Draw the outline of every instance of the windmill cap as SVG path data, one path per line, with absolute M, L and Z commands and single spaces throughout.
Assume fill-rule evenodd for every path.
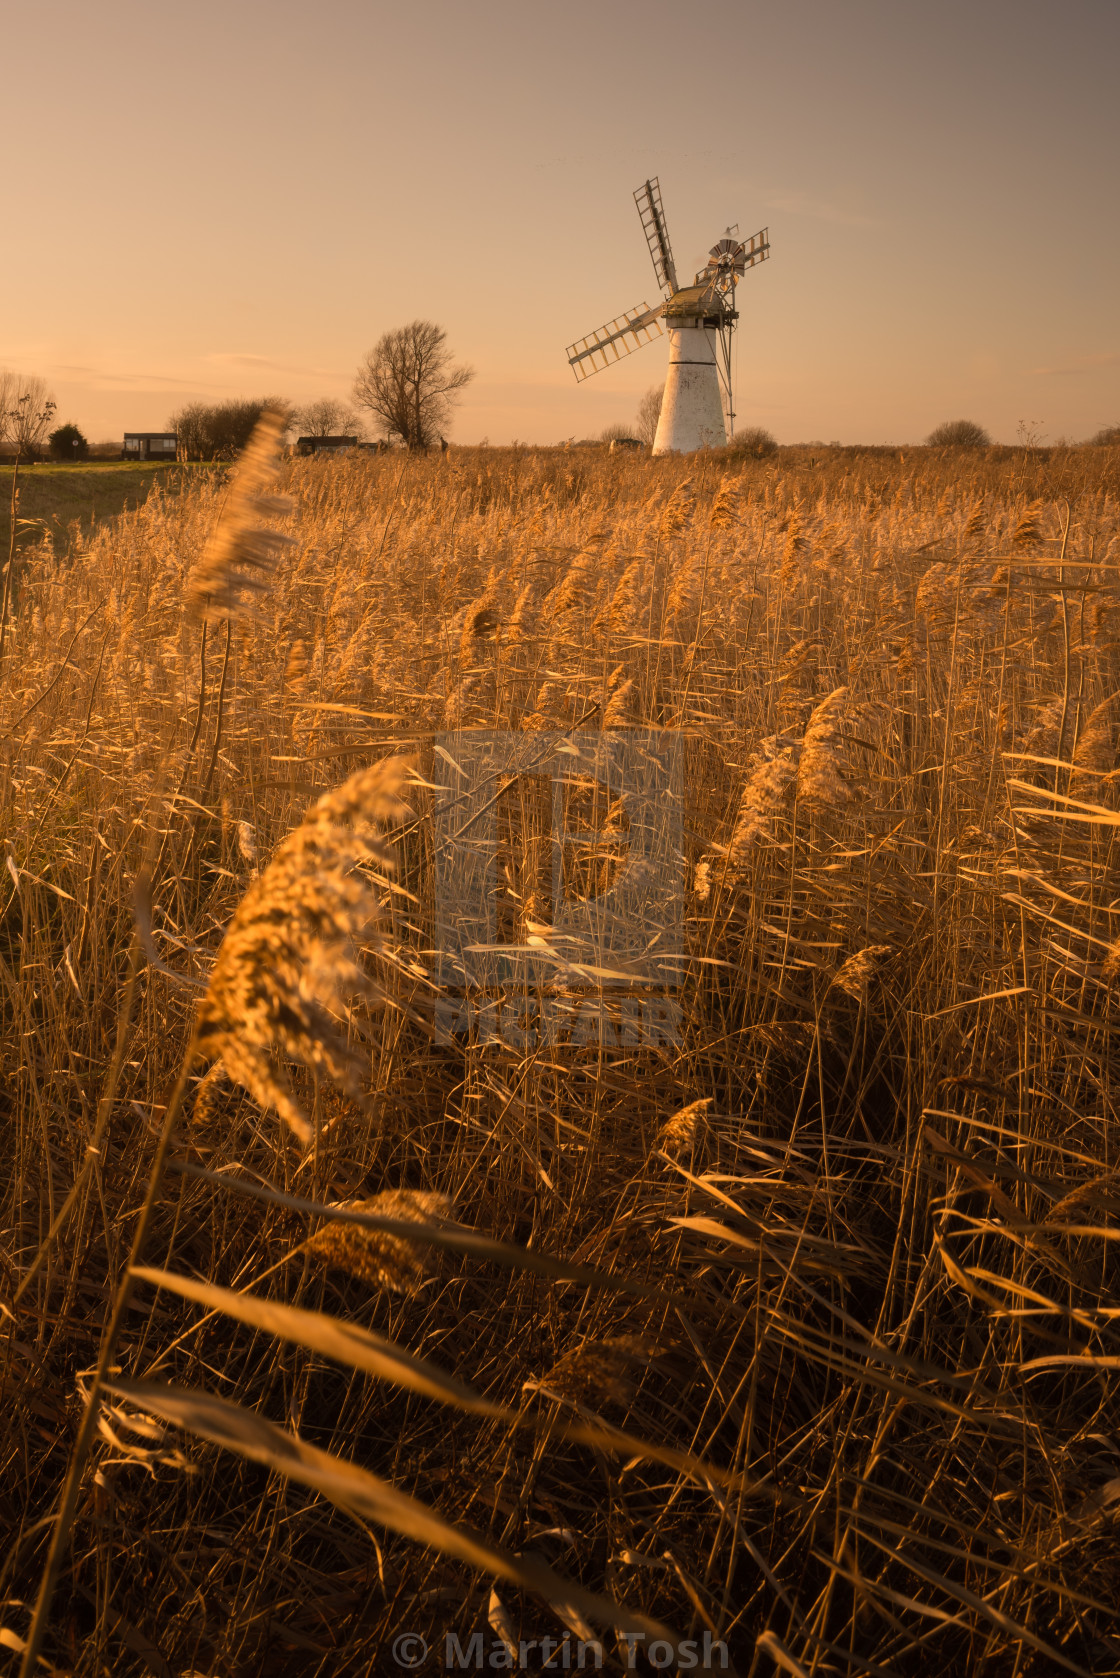
M 714 316 L 724 317 L 734 312 L 728 309 L 718 291 L 709 283 L 683 288 L 675 293 L 664 306 L 663 314 L 666 319 L 692 318 Z

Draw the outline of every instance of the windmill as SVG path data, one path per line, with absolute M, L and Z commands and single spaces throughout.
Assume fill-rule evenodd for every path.
M 739 317 L 735 307 L 735 287 L 745 271 L 769 256 L 768 228 L 742 241 L 734 225 L 710 249 L 708 261 L 688 287 L 679 285 L 663 209 L 658 179 L 654 176 L 633 194 L 664 300 L 652 309 L 645 302 L 569 347 L 566 355 L 579 382 L 636 350 L 668 328 L 670 343 L 669 366 L 653 450 L 655 454 L 724 445 L 734 427 L 731 369 L 732 332 Z

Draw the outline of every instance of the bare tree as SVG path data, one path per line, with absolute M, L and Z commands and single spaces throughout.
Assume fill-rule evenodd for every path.
M 663 386 L 659 384 L 650 387 L 640 401 L 634 424 L 634 434 L 645 444 L 652 447 L 655 438 L 663 397 Z
M 5 413 L 3 439 L 14 446 L 18 457 L 34 459 L 38 454 L 41 444 L 51 424 L 57 405 L 48 392 L 46 381 L 38 375 L 8 374 L 9 388 L 0 391 Z
M 355 402 L 369 410 L 379 431 L 388 438 L 397 437 L 410 449 L 424 449 L 437 442 L 449 424 L 453 403 L 475 375 L 472 367 L 453 364 L 443 328 L 430 321 L 417 320 L 404 327 L 385 333 L 359 366 L 354 388 Z
M 0 368 L 0 447 L 8 441 L 11 427 L 11 410 L 14 405 L 17 376 L 8 369 Z
M 352 435 L 360 431 L 362 421 L 354 409 L 348 404 L 334 398 L 323 398 L 295 409 L 292 419 L 292 425 L 300 435 L 318 438 L 330 436 Z

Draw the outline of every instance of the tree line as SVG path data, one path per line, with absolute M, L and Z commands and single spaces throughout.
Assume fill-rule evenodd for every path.
M 431 321 L 418 319 L 383 334 L 358 365 L 350 402 L 327 397 L 297 407 L 279 395 L 188 403 L 168 418 L 167 429 L 177 433 L 179 458 L 190 460 L 232 460 L 245 446 L 265 408 L 285 415 L 290 434 L 309 437 L 352 436 L 358 439 L 368 430 L 381 440 L 413 450 L 426 450 L 443 441 L 455 406 L 475 375 L 472 367 L 454 360 L 444 328 Z M 0 369 L 0 450 L 24 460 L 37 459 L 46 440 L 54 460 L 82 460 L 89 454 L 86 438 L 71 422 L 51 429 L 57 406 L 43 378 Z M 660 412 L 662 387 L 656 384 L 644 394 L 632 424 L 609 426 L 601 440 L 636 440 L 652 446 Z M 990 444 L 989 434 L 975 421 L 958 419 L 934 427 L 925 440 L 932 447 L 978 448 Z M 737 431 L 731 441 L 732 452 L 764 456 L 778 448 L 774 437 L 760 426 Z M 1120 426 L 1103 426 L 1088 442 L 1097 446 L 1120 444 Z M 1020 424 L 1020 442 L 1035 444 L 1037 433 Z
M 213 404 L 189 403 L 171 416 L 167 427 L 178 435 L 180 457 L 196 460 L 233 458 L 245 444 L 266 407 L 285 415 L 292 434 L 314 437 L 360 435 L 367 422 L 377 437 L 413 450 L 425 450 L 442 441 L 456 401 L 475 375 L 471 367 L 454 361 L 444 329 L 431 321 L 417 320 L 383 335 L 358 366 L 353 389 L 353 405 L 327 397 L 297 408 L 275 395 L 249 400 L 232 400 Z
M 297 407 L 279 395 L 187 403 L 170 416 L 166 427 L 179 437 L 179 457 L 191 460 L 231 460 L 245 445 L 265 408 L 284 414 L 292 434 L 316 437 L 363 434 L 367 429 L 382 440 L 418 451 L 440 444 L 449 426 L 454 405 L 474 376 L 473 368 L 453 360 L 444 328 L 433 322 L 419 319 L 383 334 L 357 367 L 351 403 L 327 397 Z M 88 456 L 88 441 L 72 422 L 52 429 L 57 406 L 44 378 L 0 370 L 0 450 L 24 460 L 38 459 L 47 443 L 53 459 L 82 460 Z

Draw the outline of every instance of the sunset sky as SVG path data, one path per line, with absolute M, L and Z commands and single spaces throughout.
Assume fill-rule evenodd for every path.
M 444 324 L 454 351 L 478 370 L 453 428 L 456 440 L 552 442 L 631 418 L 642 391 L 664 377 L 665 339 L 578 387 L 565 361 L 566 344 L 658 293 L 631 193 L 647 175 L 659 175 L 679 270 L 691 272 L 730 222 L 745 235 L 768 223 L 773 255 L 740 286 L 736 402 L 740 424 L 765 424 L 780 440 L 917 441 L 939 420 L 965 415 L 1012 442 L 1022 422 L 1052 441 L 1120 422 L 1120 5 L 1114 0 L 798 0 L 670 5 L 661 0 L 388 4 L 380 0 L 192 0 L 190 5 L 74 0 L 27 6 L 6 0 L 0 364 L 47 376 L 60 408 L 95 440 L 162 425 L 184 400 L 276 392 L 295 401 L 348 393 L 358 359 L 384 330 L 423 315 Z

